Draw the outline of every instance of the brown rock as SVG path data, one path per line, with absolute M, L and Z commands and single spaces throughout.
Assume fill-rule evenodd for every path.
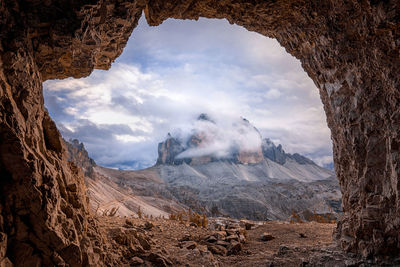
M 11 261 L 7 258 L 3 258 L 5 259 L 0 260 L 0 267 L 14 267 L 14 266 Z
M 131 266 L 135 266 L 143 264 L 144 262 L 141 258 L 137 257 L 134 257 L 129 260 L 131 261 L 129 261 Z
M 146 221 L 144 227 L 145 230 L 151 230 L 154 226 L 154 224 L 150 222 Z
M 264 232 L 264 233 L 260 235 L 260 239 L 263 241 L 269 241 L 274 239 L 275 237 L 274 238 L 271 234 L 267 233 Z
M 207 244 L 207 247 L 210 252 L 214 254 L 223 256 L 226 255 L 227 251 L 228 250 L 224 247 L 219 245 L 211 244 Z
M 214 243 L 217 242 L 217 238 L 214 236 L 210 236 L 206 238 L 206 241 L 210 243 Z
M 4 258 L 6 256 L 7 244 L 7 235 L 3 233 L 0 233 L 0 260 Z
M 186 234 L 180 239 L 178 240 L 180 241 L 190 241 L 192 238 L 190 234 Z
M 182 246 L 187 249 L 192 250 L 196 248 L 197 247 L 197 243 L 193 241 L 187 241 L 185 242 L 184 242 Z
M 165 256 L 159 253 L 156 253 L 152 252 L 147 256 L 147 260 L 148 260 L 154 264 L 156 266 L 164 267 L 172 265 L 172 262 Z
M 239 240 L 241 243 L 245 243 L 246 241 L 246 237 L 242 234 L 239 235 Z
M 228 247 L 227 250 L 227 255 L 235 255 L 239 254 L 242 249 L 242 245 L 238 242 L 233 240 L 232 241 Z
M 151 246 L 149 240 L 142 234 L 138 234 L 137 237 L 137 239 L 142 247 L 146 250 L 150 250 L 151 248 Z
M 251 230 L 252 228 L 253 226 L 254 228 L 254 224 L 249 222 L 245 222 L 245 229 L 247 230 Z
M 224 247 L 228 247 L 230 243 L 225 241 L 219 240 L 216 242 L 216 245 L 219 245 Z
M 239 241 L 239 236 L 237 235 L 231 235 L 225 238 L 227 239 L 224 239 L 228 242 L 235 241 Z
M 212 234 L 218 239 L 225 239 L 225 238 L 227 235 L 228 234 L 224 231 L 217 231 Z

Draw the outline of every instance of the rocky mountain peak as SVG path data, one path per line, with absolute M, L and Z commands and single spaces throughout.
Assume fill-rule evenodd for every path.
M 96 165 L 95 161 L 91 158 L 90 158 L 88 153 L 83 143 L 82 143 L 77 139 L 70 139 L 69 142 L 65 140 L 64 141 L 68 151 L 68 161 L 72 162 L 83 170 L 86 177 L 87 176 L 93 178 L 93 169 Z
M 201 113 L 198 117 L 197 120 L 200 121 L 208 121 L 214 123 L 215 123 L 215 121 L 211 119 L 209 115 L 205 113 Z
M 288 159 L 294 160 L 295 161 L 300 164 L 305 164 L 316 165 L 313 161 L 308 158 L 297 153 L 291 154 L 284 151 L 281 144 L 280 143 L 277 147 L 269 138 L 264 138 L 262 144 L 262 149 L 264 157 L 269 159 L 282 165 L 285 164 Z
M 220 161 L 226 161 L 239 164 L 252 164 L 259 163 L 266 159 L 271 160 L 283 166 L 289 159 L 295 161 L 300 164 L 311 164 L 316 165 L 313 161 L 297 153 L 293 154 L 286 153 L 281 144 L 276 146 L 273 141 L 268 138 L 263 139 L 258 129 L 251 124 L 246 118 L 241 117 L 239 120 L 233 121 L 231 125 L 221 125 L 210 117 L 207 113 L 203 113 L 198 116 L 197 121 L 201 121 L 201 125 L 193 128 L 189 136 L 185 138 L 177 138 L 168 133 L 167 139 L 159 144 L 158 149 L 158 157 L 157 164 L 164 164 L 177 165 L 185 163 L 192 165 L 204 164 L 209 162 Z

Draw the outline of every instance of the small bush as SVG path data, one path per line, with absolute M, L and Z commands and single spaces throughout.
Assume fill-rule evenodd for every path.
M 140 205 L 138 208 L 137 214 L 139 219 L 142 219 L 143 216 Z

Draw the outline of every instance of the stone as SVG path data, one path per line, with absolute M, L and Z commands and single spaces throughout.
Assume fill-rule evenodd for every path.
M 238 242 L 233 240 L 227 248 L 227 255 L 235 255 L 239 254 L 242 249 L 242 245 Z
M 260 239 L 263 241 L 269 241 L 274 239 L 275 237 L 274 238 L 271 234 L 267 233 L 264 232 L 264 233 L 260 235 Z
M 146 250 L 150 250 L 151 248 L 151 246 L 149 240 L 142 234 L 138 234 L 137 237 L 137 239 L 142 247 Z
M 133 227 L 133 223 L 132 220 L 128 219 L 127 220 L 126 218 L 125 223 L 128 227 L 129 229 L 129 227 Z
M 219 245 L 224 247 L 228 247 L 230 244 L 230 243 L 225 241 L 219 240 L 216 242 L 216 245 Z
M 299 237 L 302 238 L 307 238 L 307 236 L 303 233 L 299 233 Z
M 151 252 L 147 257 L 146 259 L 151 262 L 156 266 L 164 267 L 171 266 L 172 264 L 172 262 L 165 256 L 159 253 Z
M 213 254 L 219 255 L 223 256 L 227 254 L 227 249 L 224 247 L 219 245 L 211 244 L 207 244 L 207 247 L 209 251 Z
M 131 261 L 129 261 L 131 266 L 135 266 L 143 264 L 144 262 L 141 258 L 137 257 L 134 257 L 129 260 Z
M 5 259 L 0 260 L 0 267 L 14 267 L 13 263 L 7 258 L 3 258 Z
M 237 235 L 231 235 L 225 238 L 227 239 L 224 239 L 228 242 L 235 241 L 239 241 L 239 236 Z
M 247 230 L 251 230 L 252 228 L 253 226 L 254 228 L 254 224 L 249 222 L 245 222 L 245 229 Z
M 181 241 L 190 241 L 192 238 L 190 234 L 184 234 L 184 236 L 180 239 L 178 240 Z
M 185 242 L 184 242 L 182 246 L 187 249 L 192 250 L 196 248 L 197 247 L 197 243 L 193 241 L 187 241 Z
M 214 236 L 210 236 L 206 238 L 206 241 L 210 243 L 214 243 L 217 242 L 217 238 Z
M 278 253 L 276 253 L 280 256 L 287 254 L 290 250 L 290 248 L 288 246 L 284 245 L 280 245 L 279 250 L 278 248 Z
M 220 240 L 221 239 L 225 239 L 225 238 L 227 235 L 228 234 L 224 231 L 217 231 L 213 233 L 213 234 L 216 238 Z
M 154 225 L 153 223 L 146 221 L 144 227 L 145 230 L 149 230 L 153 229 Z
M 4 233 L 0 233 L 0 260 L 4 258 L 6 256 L 7 244 L 7 235 Z
M 239 238 L 240 243 L 245 243 L 246 242 L 246 238 L 242 233 L 241 235 L 240 233 Z

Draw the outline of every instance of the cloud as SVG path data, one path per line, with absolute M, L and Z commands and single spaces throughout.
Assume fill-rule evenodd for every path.
M 88 78 L 47 81 L 44 85 L 45 104 L 65 138 L 77 138 L 85 143 L 91 156 L 100 164 L 111 167 L 134 165 L 150 165 L 155 162 L 157 155 L 157 143 L 164 140 L 168 132 L 190 131 L 193 122 L 200 113 L 209 113 L 229 121 L 242 116 L 250 120 L 260 131 L 264 137 L 269 137 L 282 144 L 287 151 L 305 154 L 317 161 L 325 162 L 327 158 L 332 156 L 330 136 L 318 91 L 313 82 L 302 69 L 299 61 L 287 54 L 277 41 L 267 38 L 238 26 L 229 24 L 226 20 L 204 19 L 197 21 L 181 21 L 169 19 L 157 27 L 149 27 L 142 18 L 122 54 L 109 71 L 95 70 Z M 221 150 L 227 145 L 222 142 L 215 145 L 222 146 Z
M 267 91 L 266 96 L 267 99 L 276 99 L 280 97 L 281 96 L 281 92 L 279 90 L 275 89 L 269 89 L 271 90 Z
M 189 146 L 187 150 L 178 155 L 177 158 L 186 158 L 208 156 L 213 156 L 219 158 L 226 157 L 230 155 L 238 148 L 244 151 L 254 151 L 261 147 L 261 136 L 257 130 L 250 124 L 246 121 L 240 118 L 217 117 L 220 115 L 215 113 L 211 118 L 212 121 L 204 120 L 196 120 L 192 125 L 190 132 L 179 133 L 180 139 L 184 139 L 183 144 L 187 144 L 187 139 L 194 135 L 199 137 L 203 140 L 198 146 L 192 147 Z

